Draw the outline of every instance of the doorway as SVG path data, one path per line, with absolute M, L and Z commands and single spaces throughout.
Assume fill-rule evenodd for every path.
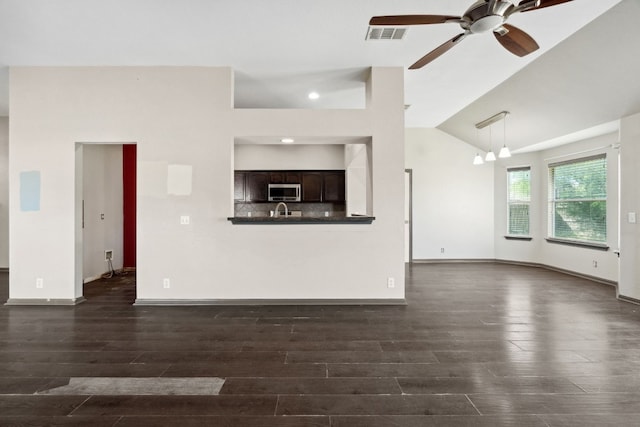
M 77 143 L 76 151 L 76 295 L 83 298 L 86 292 L 85 284 L 98 280 L 109 279 L 115 275 L 136 269 L 136 144 Z

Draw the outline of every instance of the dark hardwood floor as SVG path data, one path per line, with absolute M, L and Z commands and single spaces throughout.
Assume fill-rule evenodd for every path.
M 128 275 L 85 285 L 86 302 L 74 307 L 0 306 L 0 425 L 129 426 L 324 426 L 347 427 L 407 426 L 547 426 L 640 426 L 640 307 L 615 300 L 614 288 L 554 272 L 522 266 L 479 264 L 419 264 L 407 269 L 408 306 L 134 307 L 135 279 Z M 180 392 L 159 390 L 101 392 L 68 387 L 95 378 L 114 388 L 122 378 L 190 379 Z M 197 379 L 225 379 L 219 393 L 189 395 Z M 7 273 L 0 273 L 0 299 L 8 297 Z

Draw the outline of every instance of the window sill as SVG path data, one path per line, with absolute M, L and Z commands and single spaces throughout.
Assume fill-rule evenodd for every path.
M 504 238 L 508 240 L 514 240 L 531 241 L 533 238 L 529 236 L 523 236 L 509 235 L 505 235 Z
M 609 246 L 605 244 L 594 243 L 577 241 L 553 238 L 546 238 L 545 240 L 550 243 L 566 245 L 586 248 L 604 251 L 609 251 Z

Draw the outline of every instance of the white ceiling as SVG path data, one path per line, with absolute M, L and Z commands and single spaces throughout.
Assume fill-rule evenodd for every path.
M 235 107 L 314 108 L 360 108 L 364 106 L 364 80 L 369 66 L 401 66 L 405 68 L 405 103 L 411 105 L 406 114 L 406 127 L 433 127 L 441 125 L 445 130 L 474 144 L 464 128 L 508 107 L 500 99 L 527 98 L 527 87 L 492 94 L 527 71 L 526 66 L 538 58 L 545 59 L 545 53 L 619 2 L 621 0 L 579 0 L 544 9 L 512 16 L 509 23 L 520 27 L 537 40 L 540 50 L 524 58 L 514 56 L 502 48 L 491 34 L 473 35 L 423 69 L 411 71 L 406 68 L 430 50 L 462 31 L 456 24 L 430 25 L 411 27 L 403 41 L 365 41 L 368 20 L 375 15 L 404 14 L 429 14 L 460 15 L 472 4 L 473 0 L 179 0 L 0 0 L 0 115 L 8 115 L 8 67 L 16 65 L 43 66 L 167 65 L 230 66 L 236 71 Z M 560 127 L 532 138 L 523 138 L 519 148 L 570 133 Z M 628 31 L 613 27 L 606 38 L 601 32 L 586 38 L 590 41 L 614 40 L 614 46 Z M 309 101 L 306 93 L 315 89 L 322 95 L 318 101 Z M 638 32 L 633 30 L 633 50 L 625 53 L 632 56 L 637 50 Z M 554 61 L 572 61 L 577 58 L 559 53 Z M 637 0 L 623 0 L 628 5 L 637 13 Z M 554 71 L 553 62 L 542 71 Z
M 544 149 L 574 141 L 617 131 L 620 118 L 640 112 L 640 28 L 637 24 L 640 14 L 640 0 L 626 0 L 620 3 L 501 84 L 455 114 L 438 127 L 444 131 L 488 151 L 490 142 L 488 127 L 478 132 L 474 124 L 505 109 L 511 113 L 506 122 L 506 133 L 508 144 L 513 151 L 522 152 Z M 502 145 L 504 125 L 501 121 L 493 126 L 493 146 Z

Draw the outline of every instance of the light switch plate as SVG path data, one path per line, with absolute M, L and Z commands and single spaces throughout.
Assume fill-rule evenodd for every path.
M 188 216 L 181 216 L 180 219 L 180 224 L 183 225 L 189 225 L 190 223 L 190 217 Z

